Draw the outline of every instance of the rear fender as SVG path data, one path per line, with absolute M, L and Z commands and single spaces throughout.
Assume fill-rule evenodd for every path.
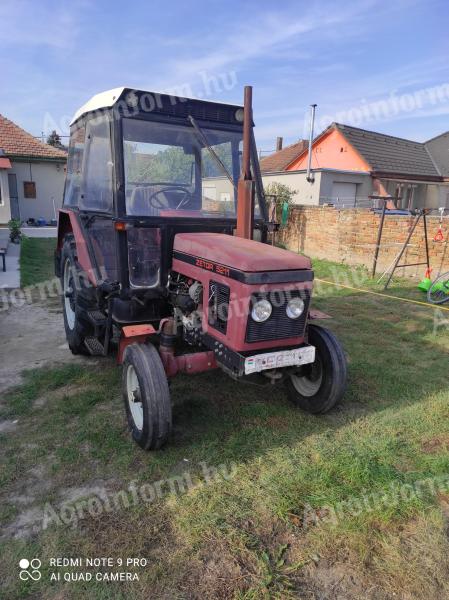
M 121 335 L 119 343 L 119 347 L 117 357 L 117 364 L 122 364 L 123 362 L 124 354 L 127 346 L 134 343 L 145 343 L 149 337 L 158 334 L 151 324 L 142 324 L 138 325 L 126 326 L 121 329 Z
M 65 236 L 70 233 L 74 236 L 76 247 L 78 263 L 90 282 L 95 286 L 99 283 L 96 274 L 90 255 L 86 237 L 79 219 L 78 214 L 71 210 L 67 209 L 60 209 L 58 218 L 57 248 L 55 254 L 55 267 L 56 275 L 60 276 L 59 260 L 61 251 Z

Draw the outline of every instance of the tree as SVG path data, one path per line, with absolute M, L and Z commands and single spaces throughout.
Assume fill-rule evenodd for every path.
M 54 130 L 48 135 L 47 140 L 47 144 L 48 144 L 55 147 L 60 149 L 64 149 L 60 136 L 56 131 L 57 130 Z
M 126 141 L 125 148 L 125 162 L 128 181 L 139 183 L 169 183 L 190 185 L 193 172 L 194 155 L 190 154 L 186 154 L 181 147 L 169 146 L 157 152 L 149 154 L 138 152 L 138 144 Z

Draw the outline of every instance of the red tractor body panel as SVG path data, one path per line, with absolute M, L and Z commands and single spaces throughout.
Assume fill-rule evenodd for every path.
M 174 250 L 207 260 L 216 262 L 226 266 L 246 272 L 282 271 L 304 269 L 311 269 L 311 262 L 309 258 L 293 253 L 293 252 L 255 241 L 243 238 L 221 234 L 204 232 L 206 233 L 183 233 L 175 235 Z
M 206 233 L 176 234 L 174 242 L 173 270 L 202 283 L 204 292 L 204 300 L 202 318 L 202 328 L 204 333 L 208 334 L 227 347 L 237 352 L 255 351 L 272 348 L 298 346 L 304 343 L 304 332 L 299 336 L 261 341 L 248 342 L 246 339 L 247 325 L 251 308 L 251 298 L 254 293 L 287 292 L 298 290 L 311 292 L 313 285 L 312 281 L 295 281 L 288 278 L 291 273 L 305 272 L 311 279 L 310 262 L 308 258 L 258 242 L 222 234 Z M 230 287 L 227 327 L 225 334 L 210 325 L 209 318 L 208 292 L 211 281 Z M 253 284 L 248 282 L 255 273 L 259 281 Z M 278 275 L 276 283 L 270 280 L 273 273 Z M 285 281 L 281 280 L 285 273 Z
M 85 237 L 78 219 L 77 215 L 73 210 L 62 208 L 58 210 L 58 236 L 57 249 L 61 249 L 65 235 L 71 233 L 73 234 L 75 241 L 77 253 L 77 260 L 82 270 L 89 280 L 93 285 L 97 285 L 97 280 L 88 249 Z

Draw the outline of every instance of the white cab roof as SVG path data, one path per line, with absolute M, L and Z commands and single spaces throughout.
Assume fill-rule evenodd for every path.
M 87 102 L 78 109 L 72 119 L 70 125 L 76 122 L 80 117 L 89 112 L 106 108 L 111 108 L 118 100 L 125 89 L 133 90 L 135 88 L 122 86 L 96 94 Z M 219 104 L 229 105 L 230 106 L 243 107 L 243 105 L 239 104 L 210 100 L 206 100 L 199 98 L 186 98 L 189 99 L 198 100 L 204 102 L 215 102 Z M 177 95 L 169 92 L 161 92 L 145 90 L 136 90 L 136 91 L 159 95 L 172 95 L 176 96 Z
M 86 113 L 104 108 L 109 108 L 113 106 L 126 87 L 118 87 L 97 94 L 90 98 L 90 100 L 80 107 L 76 112 L 70 124 L 71 125 L 80 117 Z

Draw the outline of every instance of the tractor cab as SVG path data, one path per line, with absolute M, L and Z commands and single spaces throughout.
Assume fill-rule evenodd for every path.
M 171 425 L 171 410 L 167 379 L 179 372 L 192 373 L 220 368 L 237 380 L 257 379 L 264 384 L 285 383 L 294 402 L 312 412 L 325 412 L 342 396 L 346 374 L 344 356 L 335 338 L 326 330 L 308 324 L 314 272 L 308 258 L 266 244 L 267 214 L 253 131 L 251 88 L 245 88 L 244 106 L 177 97 L 121 87 L 95 96 L 77 112 L 72 122 L 64 200 L 59 216 L 55 269 L 62 282 L 64 323 L 71 352 L 105 356 L 115 349 L 118 362 L 123 365 L 123 389 L 127 418 L 135 441 L 148 450 L 158 448 L 168 439 Z
M 232 234 L 236 226 L 237 210 L 237 186 L 241 168 L 243 137 L 243 110 L 241 106 L 219 104 L 121 88 L 97 95 L 77 112 L 72 123 L 63 211 L 75 210 L 87 235 L 87 251 L 90 255 L 89 276 L 91 281 L 120 282 L 123 295 L 139 295 L 138 290 L 163 289 L 167 286 L 174 235 L 182 231 L 211 231 Z M 254 236 L 261 240 L 265 238 L 266 211 L 255 148 L 252 143 L 251 161 L 257 182 L 253 200 Z M 62 216 L 60 234 L 64 233 L 64 223 L 68 225 L 68 217 Z

